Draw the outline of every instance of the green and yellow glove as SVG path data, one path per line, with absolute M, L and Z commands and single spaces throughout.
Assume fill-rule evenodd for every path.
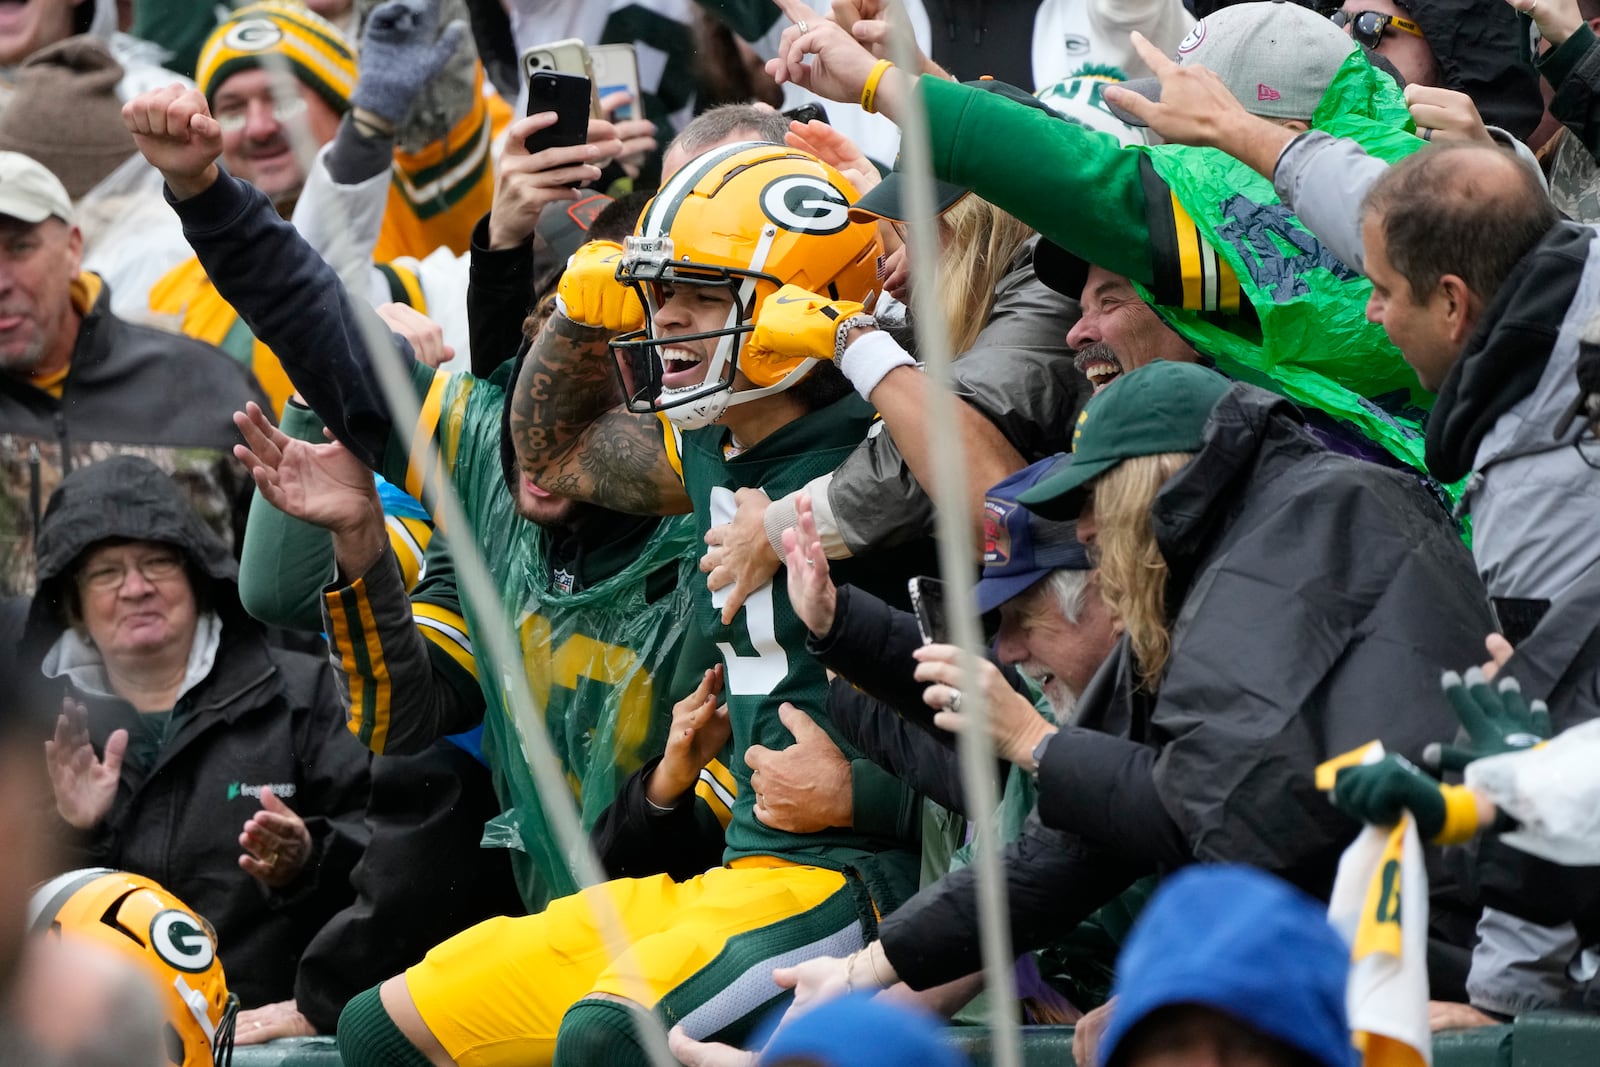
M 1381 826 L 1394 825 L 1404 812 L 1410 812 L 1424 838 L 1441 845 L 1458 844 L 1470 840 L 1480 829 L 1477 799 L 1465 786 L 1446 785 L 1435 781 L 1402 757 L 1391 754 L 1375 763 L 1347 767 L 1339 771 L 1331 797 L 1332 803 L 1343 813 L 1360 822 Z

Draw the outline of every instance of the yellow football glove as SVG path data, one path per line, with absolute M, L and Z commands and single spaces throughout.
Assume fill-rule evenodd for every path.
M 616 271 L 624 251 L 620 244 L 610 241 L 593 241 L 583 245 L 569 260 L 558 286 L 558 310 L 571 321 L 612 333 L 619 333 L 641 329 L 644 325 L 644 311 L 636 291 L 616 279 Z
M 757 309 L 750 345 L 755 352 L 790 359 L 812 358 L 821 361 L 834 361 L 843 354 L 845 337 L 855 327 L 876 325 L 861 303 L 847 300 L 830 300 L 789 283 L 767 297 Z

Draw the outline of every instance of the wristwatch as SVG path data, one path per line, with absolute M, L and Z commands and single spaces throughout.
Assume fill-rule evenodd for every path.
M 1032 766 L 1030 773 L 1033 780 L 1037 783 L 1043 758 L 1050 743 L 1059 732 L 1058 730 L 1046 734 L 1034 747 L 1031 754 Z

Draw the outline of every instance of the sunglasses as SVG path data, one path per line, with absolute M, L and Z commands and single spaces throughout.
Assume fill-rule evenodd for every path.
M 1391 27 L 1425 40 L 1422 29 L 1414 22 L 1402 17 L 1371 11 L 1348 12 L 1341 10 L 1332 13 L 1329 18 L 1337 28 L 1349 28 L 1351 37 L 1362 45 L 1370 49 L 1376 49 L 1388 28 Z

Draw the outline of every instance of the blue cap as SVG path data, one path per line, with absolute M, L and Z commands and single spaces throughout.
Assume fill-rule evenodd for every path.
M 1100 1065 L 1109 1064 L 1122 1040 L 1152 1012 L 1171 1005 L 1188 1004 L 1209 1007 L 1310 1056 L 1324 1067 L 1355 1067 L 1358 1057 L 1351 1043 L 1345 1004 L 1350 948 L 1328 923 L 1324 906 L 1281 880 L 1250 867 L 1222 865 L 1191 866 L 1166 880 L 1149 902 L 1118 958 L 1114 994 L 1118 999 L 1099 1047 Z
M 1031 464 L 990 488 L 984 503 L 983 575 L 975 590 L 980 614 L 990 612 L 1024 591 L 1056 569 L 1088 570 L 1093 568 L 1082 545 L 1076 537 L 1075 521 L 1055 521 L 1043 518 L 1018 502 L 1018 497 L 1052 470 L 1061 457 L 1053 457 Z
M 780 1027 L 760 1053 L 759 1067 L 796 1061 L 828 1067 L 968 1067 L 968 1060 L 940 1037 L 944 1028 L 942 1021 L 923 1011 L 858 992 L 821 1005 Z

